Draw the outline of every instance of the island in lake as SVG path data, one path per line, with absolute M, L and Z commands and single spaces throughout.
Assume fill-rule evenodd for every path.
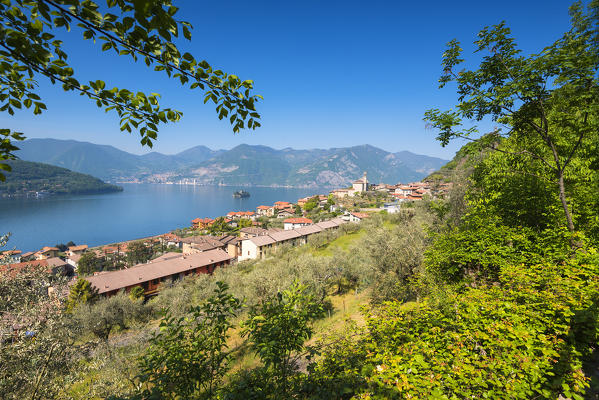
M 108 193 L 122 191 L 122 187 L 106 183 L 101 180 L 90 175 L 79 173 L 63 168 L 41 163 L 16 160 L 5 161 L 12 168 L 11 172 L 6 174 L 6 182 L 0 182 L 0 196 L 5 197 L 39 197 L 49 195 L 84 194 L 95 194 Z

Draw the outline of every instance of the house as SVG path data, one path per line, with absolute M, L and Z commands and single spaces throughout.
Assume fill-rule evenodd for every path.
M 349 197 L 350 195 L 350 189 L 337 189 L 332 191 L 329 193 L 335 197 L 340 198 Z M 352 197 L 353 195 L 353 189 L 351 189 L 352 193 Z
M 206 235 L 206 236 L 197 235 L 199 236 L 194 236 L 188 237 L 181 239 L 182 247 L 182 252 L 185 254 L 194 254 L 200 252 L 204 252 L 216 249 L 224 249 L 225 245 L 219 241 L 216 237 Z
M 76 246 L 70 246 L 66 252 L 68 256 L 79 255 L 80 255 L 88 249 L 88 245 L 80 245 Z
M 2 265 L 0 265 L 0 269 L 7 271 L 10 273 L 18 273 L 27 267 L 38 268 L 50 273 L 53 275 L 72 276 L 74 273 L 74 268 L 58 257 L 49 257 L 51 258 L 36 260 L 32 260 L 24 262 Z
M 78 267 L 78 263 L 81 257 L 81 255 L 79 254 L 71 254 L 73 255 L 69 255 L 66 259 L 66 263 L 73 267 L 76 271 Z
M 106 296 L 115 295 L 120 289 L 128 292 L 135 286 L 143 287 L 145 295 L 151 295 L 157 292 L 161 283 L 175 281 L 189 275 L 204 273 L 212 273 L 216 268 L 225 266 L 230 264 L 231 258 L 226 252 L 220 249 L 215 249 L 209 251 L 187 255 L 183 255 L 176 253 L 169 253 L 159 261 L 154 260 L 148 263 L 142 264 L 118 271 L 102 272 L 90 277 L 85 278 L 97 289 L 99 294 Z
M 296 232 L 302 236 L 298 239 L 301 245 L 308 243 L 309 239 L 307 238 L 311 235 L 322 232 L 324 230 L 323 229 L 316 225 L 309 225 L 295 229 L 295 233 Z
M 224 249 L 233 259 L 237 259 L 241 253 L 241 244 L 242 240 L 238 237 L 233 235 L 224 235 L 218 238 L 218 240 L 225 245 Z
M 313 198 L 311 197 L 303 197 L 305 198 L 298 199 L 297 204 L 299 206 L 303 208 L 304 208 L 305 204 L 311 200 Z
M 269 232 L 265 229 L 257 227 L 246 227 L 240 229 L 240 237 L 242 240 L 245 239 L 252 237 L 264 235 L 268 233 Z
M 191 221 L 192 223 L 192 228 L 195 229 L 205 229 L 207 228 L 214 223 L 214 219 L 208 218 L 196 218 Z
M 296 218 L 288 218 L 283 221 L 284 225 L 284 230 L 289 230 L 298 228 L 313 224 L 313 221 L 310 219 L 302 217 L 298 217 Z
M 5 262 L 9 264 L 17 263 L 21 262 L 21 256 L 22 252 L 19 250 L 8 250 L 0 252 L 0 262 Z
M 35 259 L 38 260 L 42 260 L 50 258 L 54 258 L 58 256 L 59 249 L 55 247 L 51 247 L 45 246 L 42 249 L 35 253 Z
M 397 188 L 396 188 L 394 193 L 397 195 L 407 196 L 413 193 L 411 192 L 416 189 L 412 188 L 414 187 L 404 185 Z
M 168 247 L 174 247 L 181 248 L 181 238 L 178 236 L 174 234 L 170 233 L 167 233 L 162 235 L 160 239 L 162 244 Z
M 384 203 L 383 208 L 383 210 L 388 211 L 386 212 L 390 214 L 397 213 L 400 211 L 400 203 L 398 202 L 394 202 L 390 203 Z
M 364 172 L 363 177 L 353 182 L 352 186 L 354 192 L 365 192 L 369 190 L 369 183 L 367 179 L 367 174 L 368 173 Z
M 256 212 L 258 216 L 265 216 L 270 217 L 274 216 L 274 212 L 275 210 L 274 206 L 269 206 L 261 205 L 256 208 Z
M 33 252 L 27 252 L 22 254 L 21 255 L 21 260 L 19 261 L 23 262 L 26 261 L 30 261 L 34 259 L 35 257 L 35 253 Z
M 286 208 L 281 210 L 277 213 L 277 218 L 287 218 L 291 217 L 295 215 L 295 212 L 291 209 Z
M 274 208 L 280 210 L 292 207 L 292 204 L 288 202 L 280 201 L 278 201 L 274 203 Z
M 262 259 L 273 249 L 273 245 L 277 242 L 273 238 L 268 235 L 264 235 L 262 236 L 258 236 L 247 239 L 241 242 L 241 253 L 239 257 L 239 261 L 250 259 Z
M 252 211 L 241 211 L 237 212 L 233 211 L 228 213 L 227 212 L 227 217 L 231 218 L 246 219 L 254 220 L 256 217 L 256 213 Z
M 362 220 L 370 217 L 370 215 L 366 213 L 357 212 L 353 212 L 349 214 L 349 222 L 361 222 Z

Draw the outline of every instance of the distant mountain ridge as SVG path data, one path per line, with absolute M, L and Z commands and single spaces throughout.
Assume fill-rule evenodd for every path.
M 229 150 L 212 150 L 205 146 L 197 146 L 173 155 L 167 155 L 155 152 L 142 155 L 135 155 L 107 145 L 100 145 L 72 140 L 42 139 L 30 139 L 18 145 L 21 149 L 15 154 L 23 160 L 42 162 L 89 174 L 108 181 L 171 182 L 194 182 L 200 184 L 284 186 L 330 186 L 341 187 L 346 186 L 366 172 L 370 181 L 390 183 L 417 181 L 438 169 L 448 161 L 438 158 L 415 154 L 407 151 L 391 153 L 370 145 L 365 145 L 342 148 L 299 150 L 288 148 L 278 150 L 267 146 L 241 144 Z

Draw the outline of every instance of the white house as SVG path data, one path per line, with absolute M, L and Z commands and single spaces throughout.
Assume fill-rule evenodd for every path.
M 299 218 L 289 218 L 284 220 L 284 230 L 289 230 L 298 228 L 306 226 L 313 224 L 313 221 L 310 219 L 302 217 L 297 217 Z
M 387 211 L 389 214 L 398 213 L 400 210 L 400 203 L 398 202 L 395 202 L 391 203 L 385 203 L 383 207 L 383 209 Z
M 241 261 L 249 259 L 263 258 L 269 250 L 271 250 L 276 241 L 268 235 L 261 236 L 257 236 L 241 241 L 241 253 L 239 256 L 238 260 Z
M 353 212 L 349 214 L 349 222 L 361 222 L 363 219 L 371 217 L 369 215 L 369 214 L 357 212 Z

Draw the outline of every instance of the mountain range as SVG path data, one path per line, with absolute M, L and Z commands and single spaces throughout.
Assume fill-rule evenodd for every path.
M 21 160 L 41 162 L 92 175 L 107 181 L 118 182 L 183 182 L 203 184 L 286 186 L 308 187 L 313 186 L 326 186 L 341 187 L 346 186 L 366 172 L 370 181 L 390 183 L 417 181 L 443 166 L 448 161 L 438 158 L 415 154 L 407 151 L 393 153 L 368 145 L 343 148 L 297 150 L 289 148 L 278 150 L 266 146 L 241 144 L 229 150 L 213 150 L 201 145 L 173 155 L 167 155 L 156 152 L 140 155 L 131 154 L 108 145 L 100 145 L 72 140 L 42 139 L 30 139 L 18 144 L 21 149 L 15 153 Z

